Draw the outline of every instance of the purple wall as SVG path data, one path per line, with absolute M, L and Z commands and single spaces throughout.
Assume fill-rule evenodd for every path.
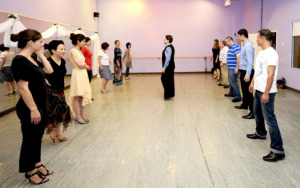
M 247 29 L 249 33 L 255 33 L 259 30 L 260 10 L 259 11 L 260 6 L 259 5 L 260 1 L 258 0 L 244 0 L 242 3 L 242 28 L 243 28 Z
M 287 85 L 300 91 L 300 69 L 292 68 L 291 54 L 292 50 L 292 24 L 291 26 L 292 21 L 300 19 L 300 11 L 299 13 L 300 1 L 298 0 L 263 0 L 263 28 L 267 28 L 278 32 L 277 45 L 277 50 L 279 57 L 279 67 L 278 78 L 285 77 L 287 81 Z M 260 22 L 259 11 L 260 5 L 259 7 L 260 0 L 243 0 L 243 27 L 247 29 L 251 33 L 255 33 L 259 30 Z
M 277 45 L 278 49 L 277 49 L 279 57 L 279 72 L 278 77 L 285 77 L 287 81 L 287 85 L 300 91 L 300 69 L 292 68 L 291 64 L 292 64 L 291 58 L 292 46 L 291 48 L 292 42 L 292 21 L 300 19 L 300 13 L 299 9 L 300 5 L 300 0 L 264 0 L 263 25 L 264 28 L 268 28 L 271 30 L 277 30 L 278 34 Z
M 128 1 L 112 0 L 106 1 L 98 0 L 99 8 L 98 9 L 100 13 L 99 28 L 102 42 L 106 41 L 110 44 L 109 57 L 113 58 L 114 41 L 117 39 L 121 41 L 121 48 L 124 52 L 126 42 L 130 41 L 132 44 L 132 52 L 134 57 L 160 57 L 164 48 L 163 42 L 165 34 L 172 34 L 174 38 L 173 44 L 176 48 L 176 56 L 210 56 L 214 38 L 224 40 L 226 36 L 235 34 L 236 25 L 241 25 L 241 2 L 233 2 L 234 6 L 227 8 L 224 7 L 224 1 L 220 0 L 183 0 L 136 0 Z M 176 59 L 176 72 L 187 72 L 204 71 L 204 59 Z M 133 72 L 161 72 L 161 62 L 157 59 L 147 60 L 135 59 L 133 63 Z M 209 62 L 209 70 L 213 62 Z

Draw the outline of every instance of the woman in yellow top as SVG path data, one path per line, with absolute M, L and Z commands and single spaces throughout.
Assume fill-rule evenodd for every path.
M 76 113 L 75 123 L 83 124 L 87 124 L 89 121 L 86 117 L 84 113 L 84 106 L 91 103 L 91 89 L 86 69 L 87 69 L 91 68 L 85 63 L 85 59 L 80 49 L 85 45 L 85 36 L 81 34 L 76 34 L 72 33 L 70 36 L 72 43 L 75 47 L 70 51 L 70 59 L 72 66 L 72 71 L 70 87 L 70 105 L 71 109 Z

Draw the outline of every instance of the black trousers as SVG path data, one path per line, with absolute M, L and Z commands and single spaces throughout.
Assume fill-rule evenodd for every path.
M 35 164 L 41 161 L 41 147 L 42 139 L 44 132 L 47 120 L 47 111 L 46 107 L 38 109 L 41 115 L 41 121 L 40 123 L 36 125 L 31 123 L 31 121 L 30 112 L 28 108 L 22 105 L 17 106 L 17 114 L 21 122 L 21 129 L 23 138 L 22 143 L 20 155 L 19 166 L 19 172 L 22 173 L 34 170 L 35 168 Z
M 249 88 L 250 85 L 254 75 L 254 70 L 252 69 L 250 77 L 250 81 L 249 82 L 245 82 L 244 79 L 246 75 L 246 70 L 240 70 L 240 78 L 242 93 L 243 97 L 242 101 L 242 105 L 246 107 L 249 107 L 250 112 L 253 113 L 253 102 L 254 98 L 252 93 L 250 93 Z
M 165 73 L 162 73 L 161 78 L 162 84 L 164 88 L 164 99 L 167 99 L 175 96 L 175 91 L 174 74 L 174 69 L 166 69 Z
M 92 75 L 92 70 L 87 70 L 88 75 L 89 79 L 90 84 L 91 83 Z
M 128 77 L 129 76 L 129 72 L 130 68 L 128 67 L 126 67 L 126 72 L 125 76 Z

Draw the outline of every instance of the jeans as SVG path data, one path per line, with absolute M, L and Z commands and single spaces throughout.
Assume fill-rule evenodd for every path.
M 250 85 L 254 75 L 254 71 L 253 68 L 250 76 L 250 80 L 249 82 L 245 82 L 244 79 L 246 75 L 247 70 L 240 70 L 240 78 L 241 86 L 243 97 L 242 104 L 243 106 L 248 108 L 249 106 L 250 113 L 254 114 L 253 113 L 253 95 L 254 94 L 250 93 L 249 88 Z
M 126 72 L 125 77 L 128 77 L 129 75 L 129 69 L 131 68 L 127 67 L 126 68 Z
M 228 70 L 229 78 L 230 86 L 230 90 L 229 94 L 235 97 L 235 99 L 240 99 L 242 98 L 240 92 L 240 90 L 238 82 L 239 73 L 237 74 L 234 73 L 234 70 Z
M 269 127 L 270 134 L 271 140 L 271 145 L 270 143 L 271 151 L 274 153 L 280 154 L 284 154 L 283 143 L 279 128 L 277 122 L 276 117 L 274 113 L 274 105 L 275 97 L 276 93 L 270 93 L 269 96 L 269 102 L 266 104 L 261 103 L 262 99 L 263 92 L 257 91 L 255 92 L 254 101 L 254 114 L 256 122 L 256 133 L 258 136 L 265 137 L 267 133 L 265 126 L 264 120 L 266 120 L 266 122 Z

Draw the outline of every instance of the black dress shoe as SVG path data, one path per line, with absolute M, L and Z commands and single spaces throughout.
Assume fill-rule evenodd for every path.
M 266 138 L 265 134 L 264 136 L 260 136 L 255 133 L 253 134 L 249 134 L 245 135 L 248 137 L 246 138 L 253 139 L 266 139 Z
M 229 97 L 235 97 L 232 95 L 228 94 L 224 94 L 224 96 Z
M 265 161 L 271 162 L 275 162 L 279 160 L 281 160 L 285 158 L 285 154 L 280 154 L 274 153 L 271 151 L 268 155 L 264 156 L 263 159 Z
M 242 99 L 237 99 L 235 98 L 231 101 L 234 102 L 240 102 L 241 100 Z
M 228 88 L 230 87 L 225 85 L 224 88 Z
M 247 107 L 242 104 L 239 106 L 235 106 L 236 109 L 248 109 L 248 107 Z
M 219 86 L 224 86 L 224 85 L 220 83 L 220 84 L 217 85 Z
M 242 117 L 242 118 L 247 119 L 255 119 L 254 115 L 251 113 L 247 114 L 249 115 L 243 116 Z

